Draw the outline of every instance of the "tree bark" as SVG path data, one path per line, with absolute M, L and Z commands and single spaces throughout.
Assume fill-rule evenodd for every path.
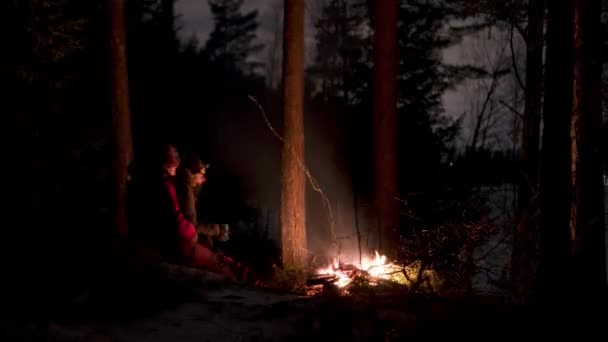
M 545 81 L 545 96 L 543 112 L 544 122 L 542 144 L 542 156 L 540 190 L 540 232 L 541 258 L 539 268 L 539 290 L 545 299 L 550 300 L 567 293 L 568 284 L 572 279 L 568 276 L 570 239 L 569 232 L 570 206 L 570 118 L 572 109 L 573 87 L 573 4 L 571 0 L 552 0 L 548 2 L 547 43 Z
M 397 252 L 399 238 L 399 214 L 396 197 L 398 197 L 397 159 L 397 82 L 396 77 L 398 61 L 397 40 L 397 24 L 399 4 L 397 0 L 375 1 L 376 10 L 374 48 L 374 107 L 373 111 L 374 145 L 374 192 L 376 212 L 379 235 L 379 247 L 384 254 L 393 255 Z
M 114 185 L 113 210 L 114 220 L 118 233 L 124 237 L 127 232 L 127 226 L 125 204 L 125 195 L 128 176 L 128 166 L 132 158 L 131 121 L 129 103 L 129 90 L 126 55 L 126 44 L 124 0 L 108 0 L 107 6 L 109 22 L 109 43 L 110 59 L 109 63 L 110 71 L 110 89 L 113 136 L 113 165 Z
M 533 294 L 531 292 L 534 283 L 533 276 L 535 274 L 534 265 L 536 254 L 536 241 L 535 237 L 536 223 L 534 218 L 538 205 L 537 201 L 538 185 L 540 128 L 542 100 L 543 68 L 543 49 L 544 41 L 543 37 L 545 5 L 545 0 L 530 0 L 528 4 L 528 18 L 525 87 L 525 96 L 522 143 L 519 155 L 521 168 L 521 177 L 519 186 L 518 223 L 514 240 L 512 264 L 512 277 L 515 295 L 520 302 L 527 302 Z
M 604 208 L 603 172 L 601 148 L 602 144 L 602 110 L 601 101 L 602 71 L 601 52 L 602 40 L 598 32 L 601 32 L 601 0 L 575 0 L 574 35 L 575 53 L 574 76 L 574 98 L 571 127 L 572 177 L 573 194 L 571 211 L 570 228 L 571 237 L 574 242 L 573 250 L 575 261 L 575 269 L 579 274 L 579 281 L 585 280 L 586 293 L 591 294 L 602 290 L 606 285 L 606 272 Z
M 283 90 L 284 140 L 282 154 L 282 164 L 281 221 L 283 266 L 303 268 L 307 263 L 307 242 L 305 220 L 305 189 L 303 104 L 304 86 L 304 0 L 286 0 L 284 9 L 283 78 Z

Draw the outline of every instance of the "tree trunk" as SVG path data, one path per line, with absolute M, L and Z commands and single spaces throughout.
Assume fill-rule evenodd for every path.
M 284 143 L 282 153 L 282 164 L 281 221 L 283 265 L 291 267 L 304 267 L 307 263 L 307 247 L 305 217 L 305 188 L 304 155 L 303 95 L 304 87 L 304 0 L 286 0 L 284 11 L 283 86 Z
M 574 71 L 574 100 L 571 126 L 572 170 L 572 179 L 573 193 L 570 226 L 571 237 L 574 242 L 575 269 L 579 276 L 575 277 L 580 281 L 584 280 L 585 292 L 589 294 L 596 294 L 606 286 L 606 268 L 605 245 L 603 176 L 601 151 L 602 141 L 602 115 L 601 98 L 602 76 L 601 50 L 602 42 L 598 32 L 601 32 L 601 0 L 576 0 L 575 4 L 574 29 L 575 58 Z
M 536 198 L 538 191 L 539 154 L 541 110 L 542 103 L 543 47 L 544 43 L 543 39 L 545 0 L 530 0 L 528 6 L 528 29 L 527 42 L 525 104 L 523 123 L 523 133 L 520 154 L 520 162 L 522 175 L 519 186 L 518 223 L 513 246 L 512 273 L 515 295 L 518 301 L 526 302 L 530 299 L 534 282 L 532 278 L 535 273 L 534 267 L 536 244 L 535 238 L 536 224 L 534 218 L 538 204 Z
M 569 230 L 570 208 L 570 118 L 572 109 L 573 87 L 573 3 L 569 0 L 550 0 L 548 4 L 547 43 L 545 82 L 544 118 L 540 191 L 541 201 L 540 206 L 541 258 L 539 268 L 539 288 L 545 299 L 550 300 L 564 295 L 569 281 L 569 251 L 570 241 Z
M 374 132 L 374 192 L 377 221 L 379 233 L 379 248 L 388 255 L 394 255 L 397 251 L 399 239 L 399 213 L 396 198 L 398 194 L 397 163 L 397 115 L 396 111 L 397 97 L 397 83 L 396 78 L 398 58 L 397 53 L 397 20 L 399 5 L 397 0 L 375 1 L 376 9 L 374 47 L 374 108 L 373 112 Z
M 179 47 L 178 42 L 176 35 L 175 22 L 175 0 L 161 0 L 161 7 L 162 13 L 161 20 L 163 45 L 167 44 L 166 45 L 167 52 L 171 54 L 178 51 Z
M 281 80 L 277 78 L 280 76 L 280 69 L 281 54 L 280 47 L 282 43 L 281 40 L 281 34 L 282 18 L 281 14 L 283 7 L 280 2 L 277 2 L 272 5 L 273 15 L 273 36 L 268 53 L 268 62 L 266 65 L 268 66 L 266 74 L 268 87 L 273 91 L 278 89 L 278 85 Z
M 110 71 L 110 88 L 113 136 L 113 164 L 114 186 L 113 209 L 114 221 L 119 234 L 124 237 L 127 232 L 127 226 L 125 204 L 125 194 L 128 175 L 128 166 L 132 158 L 131 122 L 129 104 L 129 89 L 127 72 L 124 4 L 124 0 L 108 0 L 109 38 L 110 59 L 109 63 Z

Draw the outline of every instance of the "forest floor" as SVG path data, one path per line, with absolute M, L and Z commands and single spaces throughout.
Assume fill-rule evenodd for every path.
M 543 333 L 538 318 L 531 311 L 505 304 L 501 298 L 480 295 L 443 297 L 433 296 L 407 295 L 405 291 L 393 288 L 374 288 L 346 296 L 339 296 L 331 290 L 317 296 L 300 296 L 247 286 L 227 283 L 222 278 L 203 272 L 169 265 L 153 275 L 144 277 L 116 279 L 100 284 L 41 318 L 32 319 L 22 316 L 8 315 L 0 320 L 0 335 L 3 341 L 258 341 L 310 341 L 314 339 L 341 341 L 394 341 L 479 340 L 513 340 L 523 337 L 532 337 L 530 329 Z

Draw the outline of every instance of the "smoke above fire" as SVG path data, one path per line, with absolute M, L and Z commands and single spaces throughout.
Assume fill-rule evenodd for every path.
M 366 255 L 371 255 L 376 245 L 369 192 L 361 183 L 361 172 L 368 169 L 364 166 L 354 166 L 353 156 L 348 154 L 347 143 L 343 128 L 338 127 L 335 114 L 309 105 L 305 110 L 305 142 L 306 166 L 327 198 L 329 209 L 319 192 L 315 191 L 308 180 L 306 195 L 306 219 L 308 246 L 311 256 L 321 256 L 327 259 L 339 256 L 345 260 L 359 261 L 359 250 Z M 239 210 L 237 202 L 242 201 L 241 206 L 259 209 L 258 227 L 267 230 L 268 236 L 278 244 L 280 240 L 280 223 L 279 219 L 280 193 L 281 141 L 273 134 L 269 124 L 281 135 L 281 119 L 279 103 L 266 101 L 262 98 L 254 98 L 259 102 L 267 116 L 267 120 L 253 101 L 240 112 L 223 115 L 218 125 L 221 129 L 214 136 L 208 149 L 212 165 L 209 186 L 216 182 L 215 189 L 221 193 L 222 189 L 239 190 L 235 195 L 240 199 L 229 202 L 230 210 Z M 226 198 L 233 194 L 221 194 Z

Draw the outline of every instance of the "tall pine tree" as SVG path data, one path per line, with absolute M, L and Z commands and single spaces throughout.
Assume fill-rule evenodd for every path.
M 478 76 L 480 71 L 467 66 L 452 66 L 443 63 L 441 53 L 445 47 L 458 42 L 463 32 L 445 31 L 445 26 L 456 12 L 450 7 L 434 2 L 420 1 L 401 2 L 396 10 L 398 15 L 398 56 L 397 79 L 399 91 L 397 95 L 398 161 L 400 168 L 401 193 L 434 189 L 441 183 L 438 174 L 444 160 L 453 153 L 452 142 L 458 132 L 459 122 L 452 120 L 444 113 L 441 97 L 445 90 L 469 76 Z M 330 115 L 324 115 L 323 120 L 335 120 L 336 132 L 333 139 L 345 137 L 343 145 L 336 144 L 337 156 L 349 156 L 350 171 L 353 178 L 352 188 L 355 193 L 355 212 L 359 203 L 364 204 L 371 198 L 372 160 L 373 130 L 371 129 L 373 56 L 372 44 L 375 15 L 373 3 L 362 0 L 334 0 L 326 2 L 316 23 L 317 55 L 309 71 L 311 85 L 314 90 L 314 105 Z M 417 214 L 435 223 L 440 220 L 435 210 L 425 209 L 438 207 L 427 203 L 419 203 L 415 201 L 408 201 Z
M 282 152 L 281 196 L 281 215 L 280 213 L 283 263 L 286 267 L 304 268 L 307 264 L 307 255 L 306 213 L 305 204 L 306 180 L 304 170 L 305 161 L 304 146 L 304 123 L 303 112 L 304 78 L 304 0 L 291 0 L 286 2 L 284 12 L 285 24 L 284 28 L 283 61 L 283 130 L 284 138 Z
M 397 37 L 398 19 L 397 10 L 400 4 L 395 0 L 387 0 L 382 2 L 376 2 L 376 13 L 374 43 L 374 70 L 373 93 L 374 105 L 373 109 L 374 163 L 374 195 L 377 223 L 379 231 L 379 247 L 391 256 L 396 256 L 399 240 L 399 214 L 397 198 L 398 194 L 397 109 L 397 83 L 398 51 Z
M 602 67 L 601 60 L 601 37 L 597 34 L 601 29 L 601 0 L 576 0 L 575 4 L 574 27 L 575 51 L 574 76 L 574 96 L 571 129 L 572 181 L 573 193 L 570 222 L 572 234 L 574 238 L 574 256 L 579 277 L 587 280 L 582 291 L 588 295 L 595 296 L 606 290 L 606 256 L 604 216 L 604 192 L 602 188 L 602 176 L 603 172 L 601 150 L 602 129 L 601 90 Z
M 570 124 L 573 101 L 573 72 L 574 54 L 573 1 L 549 1 L 547 5 L 547 39 L 545 77 L 545 93 L 543 111 L 543 125 L 540 188 L 540 236 L 541 258 L 538 271 L 539 283 L 539 295 L 543 295 L 543 300 L 551 301 L 558 296 L 563 297 L 574 278 L 564 277 L 564 269 L 570 266 L 570 205 L 571 185 Z
M 128 171 L 128 166 L 132 159 L 131 115 L 129 101 L 129 89 L 126 54 L 126 40 L 124 0 L 108 0 L 107 5 L 109 24 L 108 36 L 110 51 L 109 57 L 110 89 L 110 97 L 113 134 L 113 153 L 114 189 L 113 214 L 117 232 L 124 237 L 127 233 L 127 224 L 125 200 Z
M 263 45 L 257 42 L 256 31 L 259 25 L 257 10 L 253 10 L 243 14 L 242 8 L 244 0 L 209 0 L 210 9 L 214 20 L 215 26 L 205 47 L 205 52 L 209 59 L 213 62 L 220 65 L 225 71 L 239 72 L 250 74 L 254 72 L 263 65 L 259 62 L 253 61 L 249 58 L 263 49 Z
M 348 105 L 356 101 L 356 94 L 358 71 L 356 66 L 364 61 L 364 56 L 369 48 L 364 44 L 371 44 L 367 36 L 361 34 L 361 30 L 366 28 L 367 23 L 365 1 L 361 0 L 352 1 L 346 0 L 332 0 L 323 6 L 321 15 L 315 23 L 316 54 L 313 66 L 309 70 L 321 97 L 326 100 L 337 100 L 342 105 Z
M 417 0 L 400 3 L 399 16 L 400 23 L 398 32 L 399 56 L 398 78 L 399 86 L 398 104 L 399 146 L 400 150 L 399 167 L 403 180 L 402 191 L 408 192 L 432 189 L 436 183 L 441 160 L 445 158 L 458 131 L 458 124 L 445 115 L 441 97 L 445 91 L 466 75 L 469 70 L 466 66 L 460 67 L 443 64 L 441 51 L 458 41 L 460 37 L 443 31 L 444 25 L 450 20 L 452 12 L 441 4 L 422 0 Z M 419 146 L 426 146 L 422 150 Z

